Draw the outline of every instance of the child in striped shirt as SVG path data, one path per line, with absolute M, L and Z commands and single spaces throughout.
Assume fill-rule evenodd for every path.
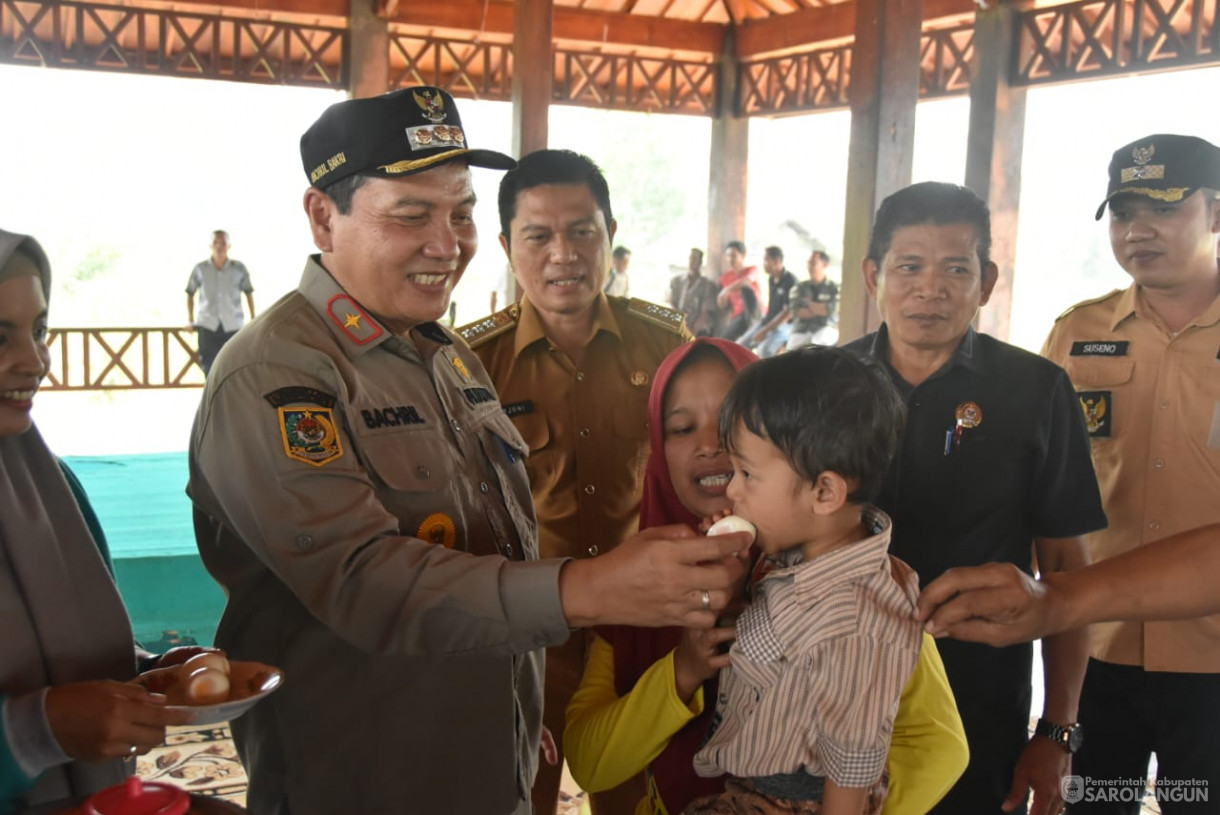
M 732 775 L 724 793 L 694 801 L 686 813 L 811 813 L 853 815 L 879 813 L 884 802 L 886 757 L 900 695 L 918 660 L 922 632 L 913 615 L 919 580 L 910 567 L 889 555 L 890 518 L 868 503 L 878 493 L 902 431 L 905 410 L 900 396 L 878 364 L 839 348 L 808 347 L 744 368 L 720 411 L 720 431 L 735 470 L 727 491 L 735 513 L 756 525 L 765 568 L 756 570 L 752 605 L 737 619 L 737 639 L 730 652 L 731 666 L 722 671 L 712 730 L 694 762 L 700 776 Z

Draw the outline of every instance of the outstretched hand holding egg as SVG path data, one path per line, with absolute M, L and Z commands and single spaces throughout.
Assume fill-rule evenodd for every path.
M 674 653 L 674 664 L 676 693 L 685 702 L 689 702 L 696 690 L 708 679 L 730 664 L 728 651 L 736 635 L 735 620 L 746 604 L 743 589 L 746 572 L 742 572 L 742 582 L 734 590 L 734 598 L 718 617 L 716 625 L 713 629 L 686 629 Z M 700 529 L 710 536 L 738 533 L 746 533 L 751 544 L 756 536 L 756 529 L 752 523 L 726 509 L 707 517 L 700 525 Z M 749 547 L 732 555 L 742 560 L 749 560 Z

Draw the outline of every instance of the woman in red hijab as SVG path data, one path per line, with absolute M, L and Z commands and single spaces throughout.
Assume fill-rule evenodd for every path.
M 579 688 L 567 709 L 566 756 L 574 779 L 586 790 L 599 791 L 615 787 L 643 771 L 648 779 L 648 795 L 637 804 L 635 815 L 679 815 L 693 799 L 722 791 L 724 778 L 701 778 L 693 771 L 692 760 L 703 741 L 715 707 L 717 673 L 727 662 L 727 645 L 735 635 L 732 626 L 707 630 L 674 628 L 650 629 L 615 626 L 598 629 Z M 722 339 L 700 338 L 671 352 L 655 375 L 648 405 L 651 450 L 641 503 L 640 528 L 680 522 L 696 528 L 709 516 L 732 508 L 725 492 L 734 470 L 719 441 L 719 409 L 737 372 L 758 358 L 744 347 Z M 965 737 L 935 644 L 926 634 L 918 665 L 902 694 L 889 757 L 890 789 L 883 815 L 919 815 L 932 807 L 959 777 L 968 760 Z

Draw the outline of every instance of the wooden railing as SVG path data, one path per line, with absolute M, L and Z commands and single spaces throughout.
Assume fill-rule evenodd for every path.
M 201 12 L 185 8 L 148 8 L 66 0 L 0 0 L 0 62 L 48 67 L 84 69 L 273 84 L 345 88 L 344 59 L 349 46 L 346 28 L 286 20 Z
M 157 8 L 80 0 L 0 0 L 0 63 L 346 89 L 351 42 L 342 17 L 226 7 L 221 15 L 159 2 Z M 1078 0 L 1051 6 L 1036 4 L 1022 11 L 1016 56 L 1007 70 L 1014 85 L 1031 85 L 1220 64 L 1220 0 Z M 554 69 L 553 102 L 596 108 L 716 115 L 720 90 L 713 52 L 698 59 L 607 52 L 601 42 L 552 48 Z M 513 64 L 510 34 L 501 31 L 495 37 L 438 35 L 432 25 L 390 26 L 389 55 L 393 86 L 430 82 L 463 97 L 510 100 Z M 811 41 L 797 53 L 744 58 L 738 66 L 738 115 L 774 115 L 848 107 L 852 45 L 849 29 L 824 41 Z M 966 94 L 969 88 L 974 24 L 968 20 L 947 28 L 935 23 L 923 31 L 921 98 Z M 773 17 L 781 27 L 794 14 Z M 292 3 L 272 3 L 270 9 L 293 7 Z
M 203 387 L 204 376 L 199 364 L 194 333 L 179 327 L 56 328 L 49 331 L 48 344 L 51 354 L 51 369 L 41 390 L 129 390 Z
M 1012 74 L 1013 84 L 1029 85 L 1104 77 L 1172 68 L 1195 67 L 1220 63 L 1220 2 L 1216 0 L 1082 0 L 1073 3 L 1043 8 L 1033 7 L 1021 13 L 1020 39 Z

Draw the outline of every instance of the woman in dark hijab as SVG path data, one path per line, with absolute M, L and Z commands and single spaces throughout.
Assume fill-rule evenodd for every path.
M 76 798 L 123 781 L 134 765 L 130 759 L 163 742 L 167 725 L 186 723 L 184 713 L 164 709 L 165 698 L 124 682 L 136 676 L 138 655 L 128 617 L 104 557 L 85 517 L 93 512 L 79 502 L 63 469 L 45 444 L 31 418 L 32 402 L 51 359 L 46 344 L 50 270 L 46 255 L 34 239 L 0 230 L 0 633 L 0 813 L 15 812 L 32 804 Z

